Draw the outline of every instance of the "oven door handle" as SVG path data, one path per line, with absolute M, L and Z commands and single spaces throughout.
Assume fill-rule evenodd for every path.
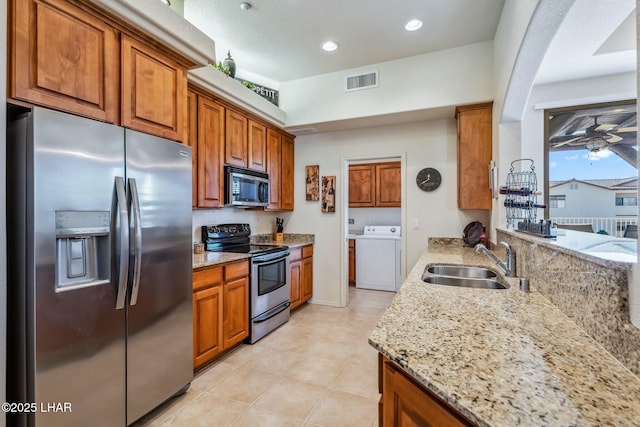
M 252 319 L 253 323 L 261 323 L 266 321 L 289 308 L 291 304 L 290 301 L 285 301 L 285 302 Z
M 270 264 L 274 263 L 279 262 L 288 257 L 291 252 L 288 251 L 284 253 L 278 253 L 271 256 L 267 255 L 261 256 L 257 259 L 253 256 L 252 263 L 254 265 L 259 265 Z

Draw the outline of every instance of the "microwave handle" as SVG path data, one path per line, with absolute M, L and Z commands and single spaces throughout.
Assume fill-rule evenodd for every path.
M 269 187 L 268 182 L 260 182 L 259 185 L 259 189 L 258 193 L 259 201 L 262 202 L 269 203 Z

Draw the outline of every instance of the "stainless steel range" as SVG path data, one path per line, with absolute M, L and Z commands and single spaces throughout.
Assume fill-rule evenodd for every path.
M 221 224 L 219 225 L 202 226 L 202 239 L 206 250 L 223 252 L 246 253 L 251 254 L 250 309 L 250 333 L 248 341 L 252 344 L 289 320 L 290 312 L 290 294 L 288 250 L 288 246 L 250 244 L 250 236 L 251 232 L 249 224 Z

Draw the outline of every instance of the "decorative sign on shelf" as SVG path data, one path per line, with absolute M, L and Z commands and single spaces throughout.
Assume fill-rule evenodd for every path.
M 313 201 L 319 201 L 319 165 L 312 165 L 310 166 L 306 166 L 306 200 Z
M 276 106 L 279 106 L 279 91 L 247 80 L 242 78 L 235 78 L 240 82 L 246 81 L 248 83 L 253 86 L 252 90 L 262 97 L 264 98 Z

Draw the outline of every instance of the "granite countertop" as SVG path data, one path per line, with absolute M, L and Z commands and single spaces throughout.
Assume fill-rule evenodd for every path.
M 201 254 L 193 254 L 193 268 L 194 270 L 223 263 L 249 258 L 251 255 L 244 253 L 218 252 L 205 251 Z
M 315 243 L 315 235 L 309 234 L 294 234 L 284 233 L 282 242 L 278 242 L 274 240 L 272 234 L 263 234 L 259 235 L 251 236 L 251 244 L 276 245 L 285 245 L 291 248 L 294 248 L 304 246 Z
M 422 384 L 480 426 L 563 426 L 640 425 L 640 379 L 620 363 L 544 297 L 536 292 L 520 292 L 517 278 L 506 278 L 511 286 L 505 290 L 475 289 L 425 284 L 420 277 L 428 264 L 441 263 L 496 267 L 487 257 L 452 241 L 432 239 L 399 291 L 369 337 L 370 344 L 400 366 Z
M 264 234 L 262 235 L 254 235 L 250 238 L 252 244 L 271 245 L 285 245 L 291 248 L 304 246 L 315 243 L 315 235 L 299 234 L 284 234 L 283 242 L 276 242 L 271 234 Z M 237 260 L 249 258 L 249 254 L 226 252 L 216 252 L 206 251 L 201 254 L 193 254 L 193 270 L 197 269 Z

